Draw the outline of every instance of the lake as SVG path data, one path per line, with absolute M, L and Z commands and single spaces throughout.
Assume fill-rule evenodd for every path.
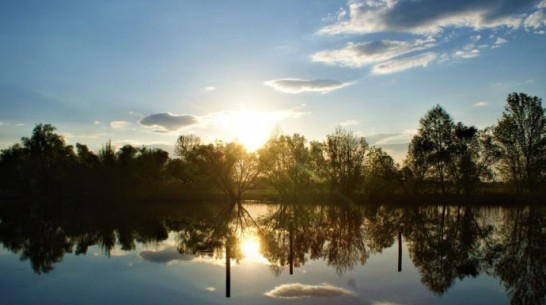
M 418 304 L 544 304 L 546 287 L 546 216 L 544 207 L 475 207 L 452 205 L 398 207 L 386 206 L 361 206 L 348 203 L 316 204 L 292 203 L 288 204 L 249 202 L 240 204 L 226 203 L 192 203 L 68 202 L 44 202 L 5 202 L 2 206 L 0 222 L 0 304 L 371 304 L 375 305 Z

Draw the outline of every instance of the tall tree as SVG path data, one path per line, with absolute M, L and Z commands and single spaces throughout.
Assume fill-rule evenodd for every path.
M 323 146 L 331 188 L 332 192 L 339 192 L 344 195 L 353 195 L 363 183 L 363 173 L 364 161 L 368 145 L 364 137 L 356 137 L 353 132 L 337 127 L 334 133 L 327 136 Z
M 453 155 L 451 150 L 451 146 L 453 142 L 453 131 L 455 126 L 450 116 L 441 106 L 437 105 L 427 112 L 425 116 L 420 121 L 420 127 L 410 143 L 406 162 L 412 171 L 415 179 L 423 181 L 429 179 L 438 183 L 443 194 L 446 194 L 448 167 L 452 160 Z
M 541 99 L 536 96 L 532 97 L 522 93 L 513 93 L 508 95 L 507 102 L 502 117 L 494 128 L 493 133 L 495 139 L 502 148 L 502 155 L 499 170 L 507 180 L 512 181 L 515 185 L 518 192 L 522 192 L 524 188 L 532 192 L 538 190 L 541 184 L 545 181 L 546 173 L 546 123 L 545 110 L 542 106 Z

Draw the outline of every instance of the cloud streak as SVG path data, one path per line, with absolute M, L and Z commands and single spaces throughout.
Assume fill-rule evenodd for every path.
M 325 63 L 331 65 L 336 65 L 357 68 L 370 64 L 388 60 L 412 52 L 425 50 L 435 46 L 434 39 L 419 39 L 412 41 L 381 40 L 370 42 L 364 42 L 356 43 L 350 42 L 343 48 L 335 50 L 326 50 L 315 53 L 311 57 L 312 61 Z
M 265 293 L 266 296 L 274 298 L 293 298 L 316 297 L 326 297 L 349 296 L 357 296 L 354 292 L 338 287 L 333 286 L 325 284 L 321 285 L 308 285 L 297 283 L 293 283 L 291 284 L 284 284 L 276 287 L 272 290 Z
M 278 79 L 267 81 L 266 80 L 265 84 L 277 90 L 282 92 L 287 93 L 297 94 L 305 92 L 312 92 L 327 93 L 333 90 L 339 89 L 352 84 L 351 82 L 341 82 L 334 80 L 325 79 L 309 80 L 305 80 L 294 78 L 286 78 L 284 79 Z
M 356 33 L 361 34 L 383 32 L 403 32 L 417 34 L 437 34 L 450 27 L 457 28 L 465 27 L 475 29 L 504 27 L 516 29 L 521 25 L 522 18 L 518 12 L 533 5 L 536 1 L 512 0 L 484 0 L 480 1 L 470 0 L 453 1 L 435 0 L 407 1 L 385 0 L 370 0 L 361 2 L 354 2 L 350 4 L 348 18 L 339 21 L 320 29 L 318 33 L 325 34 Z
M 139 122 L 142 126 L 154 128 L 158 128 L 155 132 L 169 132 L 178 130 L 187 127 L 198 124 L 199 122 L 196 116 L 190 115 L 183 115 L 173 114 L 168 112 L 166 113 L 161 113 L 153 114 L 146 116 L 139 120 Z
M 399 72 L 416 67 L 427 67 L 432 61 L 436 59 L 437 54 L 433 52 L 428 52 L 405 58 L 397 59 L 392 60 L 378 64 L 372 67 L 371 74 L 387 74 Z

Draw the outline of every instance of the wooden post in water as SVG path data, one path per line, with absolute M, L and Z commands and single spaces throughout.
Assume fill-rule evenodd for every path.
M 290 271 L 290 275 L 294 274 L 293 273 L 293 226 L 290 227 L 289 236 L 289 257 Z
M 230 248 L 227 241 L 226 242 L 225 250 L 226 262 L 226 298 L 230 298 L 230 292 L 231 288 L 230 281 Z
M 401 272 L 402 270 L 402 233 L 400 230 L 398 233 L 398 272 Z

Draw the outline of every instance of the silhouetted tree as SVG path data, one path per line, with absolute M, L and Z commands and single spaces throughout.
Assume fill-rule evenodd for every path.
M 445 194 L 447 190 L 447 184 L 448 167 L 452 161 L 453 155 L 451 148 L 453 141 L 453 135 L 454 125 L 450 116 L 441 106 L 437 105 L 427 112 L 424 117 L 420 120 L 420 127 L 417 134 L 413 138 L 410 143 L 406 161 L 412 171 L 414 179 L 416 179 L 418 183 L 422 181 L 431 180 L 439 183 L 442 193 Z
M 405 190 L 405 187 L 401 171 L 391 156 L 390 156 L 380 148 L 372 147 L 367 154 L 364 167 L 365 175 L 365 182 L 364 184 L 366 193 L 373 198 L 383 197 L 387 195 L 395 193 L 399 190 Z
M 533 192 L 539 189 L 540 185 L 545 182 L 546 174 L 546 123 L 545 110 L 542 106 L 540 98 L 529 96 L 523 93 L 513 93 L 507 96 L 507 104 L 501 118 L 493 130 L 494 137 L 502 149 L 502 155 L 499 169 L 506 180 L 512 181 L 515 185 L 518 192 L 521 192 L 524 188 Z

